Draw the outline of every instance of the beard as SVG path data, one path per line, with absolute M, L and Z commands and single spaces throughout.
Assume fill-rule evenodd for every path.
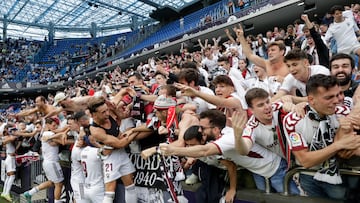
M 346 85 L 351 81 L 352 77 L 352 76 L 353 75 L 349 74 L 343 72 L 339 72 L 341 73 L 336 74 L 336 78 L 340 86 L 342 86 Z M 344 74 L 345 76 L 345 78 L 338 79 L 337 76 L 340 74 Z

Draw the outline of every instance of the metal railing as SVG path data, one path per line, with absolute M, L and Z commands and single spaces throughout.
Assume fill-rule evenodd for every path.
M 40 159 L 40 160 L 32 162 L 30 165 L 31 169 L 30 168 L 31 173 L 31 177 L 30 184 L 31 182 L 31 187 L 35 184 L 39 184 L 46 181 L 46 179 L 44 173 L 42 169 L 42 159 Z
M 314 169 L 310 169 L 302 167 L 296 167 L 287 172 L 284 178 L 284 182 L 283 187 L 284 191 L 283 195 L 288 196 L 289 194 L 289 187 L 290 181 L 295 174 L 301 172 L 314 172 L 318 171 Z M 345 168 L 341 168 L 340 170 L 339 168 L 340 174 L 345 175 L 349 175 L 360 176 L 360 170 L 357 170 Z

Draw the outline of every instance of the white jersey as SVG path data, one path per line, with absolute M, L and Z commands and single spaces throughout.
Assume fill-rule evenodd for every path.
M 219 151 L 224 157 L 226 159 L 232 161 L 236 164 L 245 168 L 252 172 L 268 178 L 275 174 L 279 166 L 281 159 L 281 157 L 255 143 L 251 149 L 251 150 L 247 156 L 243 156 L 239 154 L 235 148 L 235 139 L 233 129 L 229 127 L 226 127 L 221 131 L 222 135 L 219 139 L 211 143 L 215 144 Z
M 232 81 L 234 85 L 235 91 L 236 91 L 235 93 L 238 97 L 238 98 L 241 103 L 243 109 L 247 109 L 248 107 L 244 97 L 246 92 L 245 91 L 242 85 L 241 84 L 243 80 L 244 79 L 240 80 L 239 80 L 232 76 L 229 76 Z
M 46 141 L 42 141 L 42 152 L 43 160 L 45 161 L 49 161 L 58 162 L 59 160 L 59 155 L 58 157 L 59 150 L 58 146 L 53 146 L 49 144 L 49 141 L 45 142 Z M 44 137 L 47 136 L 53 136 L 54 134 L 53 132 L 49 131 L 45 131 L 42 136 Z
M 334 22 L 330 25 L 325 35 L 325 40 L 328 41 L 333 37 L 336 41 L 338 52 L 338 53 L 342 53 L 351 54 L 351 50 L 352 51 L 354 46 L 359 46 L 359 43 L 356 36 L 355 31 L 356 33 L 359 29 L 354 21 L 353 17 L 352 15 L 348 17 L 347 16 L 347 12 L 343 12 L 344 19 L 345 20 L 339 23 L 335 22 Z
M 1 124 L 0 127 L 0 134 L 3 134 L 4 129 L 7 124 L 7 122 L 6 124 L 5 122 Z
M 283 103 L 277 102 L 273 104 L 273 117 L 271 125 L 265 125 L 255 118 L 254 114 L 248 121 L 242 135 L 244 139 L 245 138 L 250 139 L 252 143 L 256 143 L 269 150 L 286 159 L 287 159 L 286 154 L 286 150 L 283 145 L 286 144 L 286 139 L 281 136 L 279 125 L 282 121 L 279 121 L 279 113 L 287 114 L 281 110 L 282 104 Z
M 80 183 L 84 183 L 85 177 L 83 172 L 83 168 L 81 164 L 81 154 L 82 148 L 78 147 L 77 146 L 78 141 L 77 140 L 74 144 L 74 147 L 72 148 L 71 155 L 71 179 L 73 180 L 77 179 L 75 180 Z
M 13 142 L 8 142 L 6 145 L 6 153 L 9 154 L 15 153 L 16 150 L 14 145 Z M 10 134 L 9 136 L 11 136 Z
M 102 163 L 97 154 L 98 152 L 98 148 L 87 146 L 81 151 L 81 163 L 83 168 L 83 172 L 85 177 L 85 185 L 98 185 L 103 187 L 104 183 L 103 172 L 102 167 Z
M 246 90 L 248 90 L 252 88 L 261 88 L 268 92 L 269 94 L 273 95 L 280 89 L 281 83 L 277 82 L 275 76 L 269 76 L 271 77 L 267 77 L 263 80 L 258 79 L 260 78 L 249 78 L 243 81 L 242 85 L 244 86 Z
M 302 96 L 306 96 L 306 83 L 300 81 L 294 78 L 295 77 L 291 74 L 288 74 L 285 78 L 280 89 L 283 90 L 287 92 L 291 92 L 292 89 L 295 88 L 299 90 L 301 92 Z M 310 77 L 314 75 L 319 74 L 330 75 L 330 73 L 329 69 L 321 65 L 312 65 L 309 70 L 310 72 Z
M 233 67 L 229 69 L 228 75 L 229 77 L 233 77 L 240 81 L 243 81 L 244 79 L 240 70 L 236 68 Z
M 198 68 L 199 71 L 202 76 L 204 76 L 204 79 L 207 86 L 209 85 L 209 73 L 203 68 L 202 67 Z
M 211 60 L 207 58 L 207 57 L 203 59 L 201 63 L 204 66 L 202 67 L 206 66 L 207 67 L 209 72 L 211 73 L 214 69 L 218 67 L 218 59 L 217 55 L 213 54 L 213 59 Z
M 199 114 L 204 111 L 211 109 L 216 109 L 216 106 L 207 102 L 204 100 L 198 97 L 193 98 L 187 97 L 186 98 L 186 103 L 190 103 L 195 104 L 197 109 L 196 108 L 196 113 Z M 199 87 L 199 91 L 207 94 L 214 95 L 214 92 L 210 89 L 206 87 L 200 86 Z
M 307 149 L 313 140 L 314 135 L 317 133 L 319 126 L 319 121 L 310 118 L 311 116 L 306 112 L 305 118 L 302 118 L 294 112 L 287 115 L 284 119 L 284 129 L 287 140 L 292 151 L 297 151 Z M 330 124 L 335 131 L 339 126 L 339 121 L 338 123 L 337 117 L 341 116 L 345 116 L 349 114 L 350 110 L 347 106 L 336 106 L 336 114 L 331 115 L 329 116 L 330 120 Z M 334 133 L 335 136 L 335 132 Z

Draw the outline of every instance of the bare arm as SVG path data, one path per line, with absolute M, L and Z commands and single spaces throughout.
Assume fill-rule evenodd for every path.
M 232 126 L 234 130 L 235 142 L 235 147 L 239 154 L 245 156 L 249 153 L 251 148 L 253 145 L 252 141 L 250 139 L 246 138 L 243 137 L 243 130 L 247 121 L 247 116 L 245 113 L 241 112 L 234 112 L 232 116 Z
M 95 137 L 95 139 L 99 142 L 101 142 L 108 146 L 110 146 L 116 148 L 123 148 L 125 147 L 135 138 L 136 134 L 132 134 L 126 137 L 118 138 L 114 136 L 106 134 L 106 132 L 101 128 L 91 126 L 90 129 L 91 135 Z
M 141 99 L 145 101 L 154 102 L 156 101 L 154 100 L 156 100 L 158 96 L 156 95 L 141 95 L 140 98 Z
M 229 29 L 226 28 L 224 31 L 225 31 L 226 35 L 229 39 L 231 43 L 232 44 L 236 44 L 236 41 L 235 40 L 230 33 Z
M 235 33 L 236 31 L 237 38 L 240 43 L 242 46 L 243 52 L 247 58 L 255 64 L 256 65 L 265 68 L 267 67 L 267 63 L 265 59 L 261 58 L 261 57 L 254 54 L 253 53 L 251 49 L 244 36 L 244 32 L 242 27 L 243 26 L 239 25 L 239 28 L 234 28 Z
M 32 137 L 36 135 L 36 134 L 40 132 L 39 130 L 33 130 L 35 131 L 28 133 L 30 132 L 21 132 L 17 131 L 13 132 L 13 135 L 17 136 L 28 137 Z
M 229 190 L 226 192 L 225 197 L 225 202 L 233 202 L 234 198 L 236 194 L 237 176 L 237 167 L 234 163 L 234 162 L 227 160 L 220 160 L 220 163 L 227 167 L 229 178 L 229 183 L 230 181 Z
M 178 147 L 163 143 L 159 145 L 162 154 L 163 154 L 168 156 L 173 155 L 183 156 L 196 158 L 209 156 L 213 155 L 217 155 L 221 154 L 221 153 L 215 144 L 211 143 L 209 143 L 205 145 L 199 145 L 188 147 Z
M 343 128 L 340 124 L 340 128 L 336 134 L 334 143 L 322 149 L 314 151 L 308 151 L 308 149 L 304 149 L 297 151 L 292 151 L 297 160 L 301 163 L 300 164 L 306 168 L 309 168 L 320 164 L 337 154 L 340 150 L 346 149 L 347 150 L 351 150 L 358 149 L 360 146 L 360 136 L 358 136 L 354 134 L 348 134 L 348 130 Z
M 201 47 L 201 51 L 203 51 L 205 48 L 201 41 L 201 39 L 198 39 L 199 46 Z
M 49 113 L 44 116 L 44 119 L 49 118 L 53 116 L 55 116 L 59 114 L 63 111 L 65 110 L 61 107 L 60 107 L 58 108 L 57 108 L 49 112 Z
M 193 88 L 184 85 L 178 84 L 176 84 L 176 87 L 182 90 L 184 96 L 194 96 L 199 97 L 210 103 L 215 105 L 218 107 L 233 108 L 242 109 L 242 107 L 241 103 L 238 99 L 234 98 L 223 98 L 218 96 L 212 95 L 198 91 Z
M 16 114 L 17 117 L 22 117 L 30 115 L 37 112 L 39 109 L 36 107 L 28 110 L 26 110 L 22 111 Z

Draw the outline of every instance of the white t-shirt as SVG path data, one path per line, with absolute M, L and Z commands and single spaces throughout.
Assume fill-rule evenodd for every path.
M 244 86 L 246 90 L 248 90 L 252 88 L 261 88 L 268 92 L 270 94 L 274 94 L 280 89 L 281 83 L 275 80 L 275 76 L 271 76 L 269 77 L 265 77 L 267 78 L 263 80 L 259 80 L 259 78 L 249 78 L 243 81 L 242 86 Z
M 4 129 L 7 124 L 7 122 L 6 124 L 5 122 L 1 124 L 0 127 L 0 134 L 3 134 Z
M 6 153 L 8 154 L 15 153 L 16 150 L 13 142 L 8 142 L 6 145 Z M 7 135 L 10 136 L 12 135 Z
M 233 68 L 230 68 L 228 75 L 228 76 L 233 77 L 240 81 L 243 81 L 244 79 L 240 70 L 236 68 L 232 67 Z
M 98 148 L 87 146 L 81 152 L 81 161 L 85 178 L 85 184 L 96 185 L 102 186 L 102 188 L 104 184 L 103 171 L 102 163 L 97 154 L 98 152 Z
M 58 155 L 59 151 L 59 147 L 57 145 L 55 146 L 50 145 L 48 140 L 47 142 L 43 141 L 42 141 L 42 152 L 43 160 L 46 161 L 50 161 L 57 162 L 59 161 L 59 157 Z M 51 131 L 44 131 L 42 137 L 50 136 L 52 136 L 55 134 Z
M 317 133 L 319 126 L 319 121 L 314 120 L 310 118 L 308 114 L 307 114 L 302 118 L 294 112 L 293 112 L 284 117 L 284 132 L 286 136 L 289 146 L 292 151 L 297 151 L 307 149 L 313 140 L 313 136 Z M 350 110 L 347 106 L 337 106 L 335 114 L 329 116 L 330 120 L 330 125 L 335 129 L 339 128 L 339 123 L 337 118 L 341 116 L 345 116 L 349 114 Z M 315 166 L 314 168 L 319 168 Z
M 212 143 L 215 144 L 219 151 L 224 157 L 226 159 L 234 162 L 234 163 L 247 169 L 254 173 L 258 174 L 267 178 L 271 177 L 277 170 L 281 161 L 281 157 L 255 143 L 251 149 L 250 153 L 246 156 L 240 155 L 235 148 L 235 139 L 233 129 L 229 127 L 225 127 L 221 132 L 222 136 Z
M 338 52 L 349 54 L 352 51 L 353 47 L 359 45 L 355 32 L 357 32 L 359 29 L 354 21 L 353 17 L 352 15 L 348 15 L 349 13 L 353 14 L 351 12 L 347 12 L 343 12 L 344 21 L 343 21 L 339 23 L 333 22 L 329 27 L 325 35 L 325 40 L 328 41 L 333 37 L 336 41 Z
M 241 85 L 244 80 L 242 79 L 243 80 L 238 80 L 238 79 L 232 76 L 229 76 L 231 79 L 234 85 L 235 91 L 236 91 L 235 94 L 237 95 L 237 99 L 239 99 L 242 105 L 243 110 L 248 108 L 247 104 L 245 100 L 245 95 L 246 91 L 244 89 L 242 85 Z
M 81 154 L 82 148 L 78 147 L 77 146 L 78 141 L 76 141 L 73 148 L 72 147 L 71 156 L 71 179 L 77 181 L 75 182 L 84 183 L 85 179 L 84 173 L 83 172 L 83 168 L 81 164 Z
M 202 99 L 198 97 L 193 98 L 187 97 L 186 98 L 186 103 L 190 103 L 195 104 L 197 108 L 196 113 L 199 114 L 204 111 L 211 109 L 216 109 L 216 106 L 210 103 L 209 103 Z M 212 95 L 214 95 L 214 92 L 210 89 L 206 87 L 200 86 L 198 87 L 200 88 L 199 90 L 200 92 Z
M 288 74 L 285 78 L 280 89 L 286 91 L 286 92 L 290 92 L 293 88 L 295 88 L 299 90 L 303 96 L 306 96 L 306 83 L 300 81 L 294 78 L 295 77 L 291 74 Z M 329 69 L 321 65 L 313 65 L 311 66 L 310 67 L 310 76 L 312 76 L 318 74 L 330 75 L 330 73 Z
M 214 69 L 218 67 L 218 59 L 217 55 L 213 55 L 213 59 L 211 60 L 206 57 L 203 59 L 201 63 L 203 66 L 204 67 L 206 66 L 207 67 L 209 72 L 211 73 Z
M 200 73 L 200 74 L 204 76 L 205 82 L 208 87 L 209 83 L 209 73 L 203 68 L 202 67 L 198 68 L 198 69 Z
M 245 138 L 249 139 L 253 142 L 251 143 L 256 143 L 269 150 L 286 159 L 286 152 L 282 150 L 281 145 L 281 141 L 279 141 L 279 137 L 282 135 L 278 135 L 279 131 L 280 133 L 278 116 L 280 112 L 279 111 L 282 106 L 282 102 L 277 102 L 272 105 L 273 109 L 273 115 L 272 124 L 270 125 L 265 125 L 255 118 L 255 115 L 251 116 L 247 123 L 242 135 Z M 286 145 L 286 140 L 282 140 L 284 141 Z

